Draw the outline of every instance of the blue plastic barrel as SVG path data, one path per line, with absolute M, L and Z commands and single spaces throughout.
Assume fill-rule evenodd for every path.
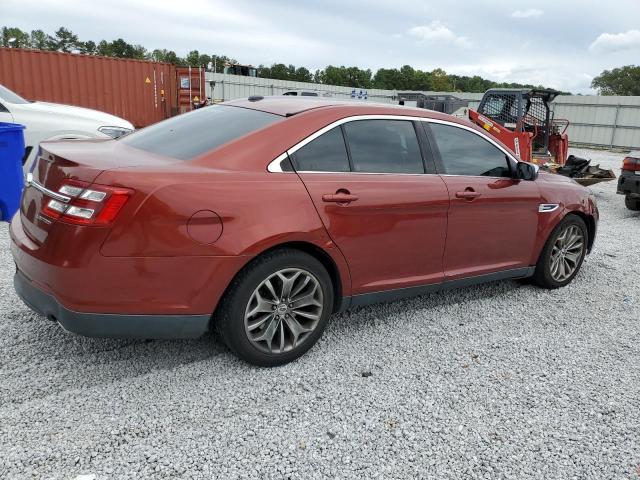
M 22 165 L 22 160 L 25 153 L 24 126 L 17 124 L 0 122 L 0 221 L 10 221 L 14 214 L 19 209 L 21 196 L 24 185 L 24 179 Z

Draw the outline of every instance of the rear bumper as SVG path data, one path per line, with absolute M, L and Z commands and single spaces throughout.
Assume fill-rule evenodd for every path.
M 620 194 L 629 195 L 635 197 L 640 197 L 640 175 L 636 175 L 632 172 L 626 172 L 624 170 L 618 179 L 617 193 Z
M 210 317 L 231 280 L 250 258 L 241 256 L 109 257 L 101 255 L 99 249 L 109 230 L 99 228 L 54 224 L 45 245 L 38 245 L 27 235 L 22 226 L 21 215 L 17 213 L 10 226 L 11 250 L 17 269 L 39 290 L 52 297 L 64 308 L 73 312 L 89 312 L 97 314 L 142 317 L 173 318 L 197 316 Z
M 36 286 L 21 272 L 17 270 L 14 276 L 14 283 L 15 289 L 20 298 L 34 311 L 50 319 L 58 322 L 65 330 L 85 336 L 92 337 L 121 338 L 197 338 L 207 331 L 211 315 L 134 315 L 74 312 L 61 305 L 53 295 L 47 293 Z

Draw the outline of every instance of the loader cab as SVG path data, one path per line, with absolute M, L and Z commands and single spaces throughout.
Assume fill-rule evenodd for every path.
M 224 67 L 223 73 L 227 74 L 243 76 L 254 77 L 258 77 L 258 73 L 257 68 L 250 65 L 230 64 L 226 64 Z
M 544 89 L 490 89 L 484 94 L 478 109 L 479 113 L 493 120 L 508 129 L 517 132 L 529 132 L 533 135 L 532 142 L 532 152 L 537 155 L 547 155 L 550 147 L 550 138 L 553 133 L 553 115 L 551 111 L 550 104 L 560 92 Z

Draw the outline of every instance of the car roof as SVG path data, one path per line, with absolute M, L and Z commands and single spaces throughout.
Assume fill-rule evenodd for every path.
M 392 104 L 357 100 L 338 99 L 330 97 L 320 97 L 304 96 L 300 97 L 292 96 L 254 96 L 246 99 L 240 99 L 224 102 L 223 105 L 228 105 L 252 109 L 283 116 L 292 116 L 313 109 L 336 106 L 357 107 L 367 108 L 376 107 L 387 109 L 396 108 L 399 110 L 398 114 L 408 114 L 419 112 L 422 117 L 427 110 Z

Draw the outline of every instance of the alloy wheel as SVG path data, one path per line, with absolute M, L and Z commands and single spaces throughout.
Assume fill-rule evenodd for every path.
M 323 309 L 323 293 L 319 282 L 314 275 L 305 270 L 294 268 L 288 268 L 277 271 L 262 282 L 254 291 L 251 296 L 245 311 L 244 321 L 245 331 L 250 342 L 261 351 L 272 354 L 280 354 L 291 350 L 303 343 L 310 333 L 314 331 L 322 317 Z
M 578 268 L 584 252 L 585 246 L 585 238 L 582 229 L 575 225 L 569 225 L 557 238 L 552 248 L 550 256 L 550 273 L 552 278 L 558 282 L 563 282 L 573 275 Z

